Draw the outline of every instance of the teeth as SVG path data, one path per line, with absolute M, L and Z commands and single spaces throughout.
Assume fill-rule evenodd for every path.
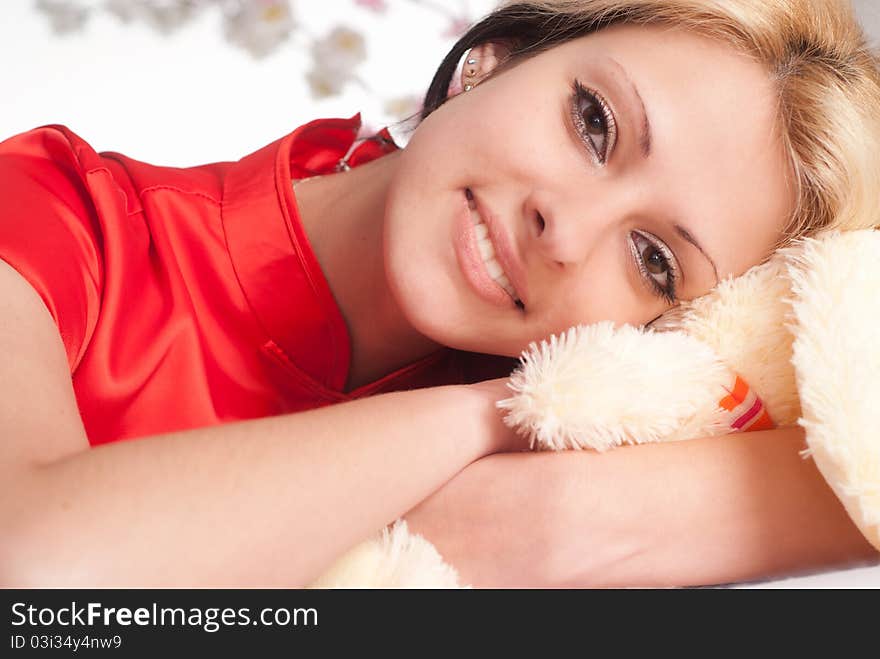
M 506 275 L 503 274 L 499 277 L 495 279 L 513 299 L 517 302 L 517 298 L 514 290 Z
M 468 205 L 472 212 L 471 217 L 477 241 L 478 250 L 490 276 L 517 302 L 515 291 L 509 279 L 504 272 L 502 267 L 495 257 L 494 246 L 490 239 L 487 225 L 482 222 L 476 210 L 476 203 L 472 196 L 468 194 Z
M 490 275 L 493 279 L 497 279 L 503 275 L 503 269 L 495 258 L 491 258 L 487 259 L 484 258 L 484 263 Z
M 471 217 L 472 225 L 477 226 L 482 224 L 480 217 L 475 208 L 471 207 Z
M 487 239 L 479 239 L 477 243 L 479 251 L 483 260 L 486 261 L 493 258 L 495 254 L 494 248 L 491 242 Z
M 516 299 L 515 291 L 509 279 L 504 272 L 502 267 L 495 257 L 494 247 L 488 238 L 482 238 L 477 240 L 477 245 L 483 261 L 490 276 L 512 297 Z M 481 232 L 487 232 L 486 225 L 481 223 L 476 226 L 477 235 L 479 236 Z
M 493 279 L 515 300 L 517 300 L 515 292 L 509 280 L 502 271 L 501 274 L 497 276 L 493 275 Z M 492 262 L 496 263 L 498 262 L 493 260 Z M 500 265 L 499 268 L 500 271 Z

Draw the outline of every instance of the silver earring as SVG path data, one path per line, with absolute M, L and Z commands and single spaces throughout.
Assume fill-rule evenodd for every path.
M 468 58 L 466 63 L 470 68 L 466 70 L 465 75 L 466 78 L 474 78 L 476 75 L 476 70 L 475 66 L 478 62 L 478 60 L 474 58 Z M 464 85 L 464 89 L 465 92 L 469 91 L 473 88 L 475 83 L 469 82 Z

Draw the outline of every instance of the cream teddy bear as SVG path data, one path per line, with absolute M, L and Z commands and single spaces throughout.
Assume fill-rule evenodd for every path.
M 797 423 L 805 428 L 808 448 L 802 455 L 813 460 L 864 536 L 880 550 L 880 323 L 880 231 L 832 232 L 820 238 L 807 238 L 776 252 L 771 259 L 736 278 L 727 278 L 707 295 L 673 309 L 646 330 L 604 322 L 575 328 L 528 348 L 508 383 L 513 395 L 497 404 L 506 413 L 505 422 L 530 438 L 533 448 L 608 450 L 621 444 L 680 440 Z M 408 533 L 404 521 L 400 521 L 347 554 L 313 585 L 317 587 L 460 587 L 456 573 L 425 539 Z

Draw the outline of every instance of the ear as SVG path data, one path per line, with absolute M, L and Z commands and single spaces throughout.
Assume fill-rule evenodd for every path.
M 509 58 L 511 50 L 509 45 L 499 42 L 488 42 L 471 48 L 463 59 L 460 74 L 458 81 L 460 85 L 457 91 L 468 91 L 492 74 L 502 62 Z

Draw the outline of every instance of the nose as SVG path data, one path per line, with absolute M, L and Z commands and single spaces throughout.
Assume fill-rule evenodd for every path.
M 593 192 L 583 189 L 574 194 L 556 195 L 536 193 L 528 198 L 524 212 L 532 249 L 546 260 L 559 266 L 574 265 L 583 262 L 597 246 L 636 212 L 635 199 L 624 191 L 618 193 L 608 186 Z

